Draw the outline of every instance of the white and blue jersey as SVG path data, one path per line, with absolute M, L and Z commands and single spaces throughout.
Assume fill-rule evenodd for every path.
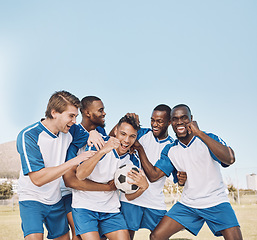
M 78 147 L 77 144 L 74 144 L 72 142 L 67 152 L 66 160 L 69 160 L 77 156 L 80 152 L 85 150 L 86 145 L 81 148 Z M 60 187 L 61 189 L 62 196 L 65 196 L 72 193 L 72 189 L 68 187 L 66 187 L 63 179 L 61 179 Z M 103 136 L 107 136 L 105 129 L 99 126 L 95 129 Z M 84 134 L 89 135 L 89 132 L 80 124 L 76 125 L 78 126 L 77 128 L 81 130 L 79 131 L 86 133 Z
M 160 160 L 154 165 L 161 170 L 168 176 L 174 171 L 174 167 L 179 171 L 183 171 L 187 173 L 187 180 L 184 187 L 180 202 L 186 206 L 199 209 L 212 207 L 224 202 L 228 202 L 228 199 L 220 170 L 220 165 L 227 168 L 227 165 L 221 163 L 200 138 L 194 136 L 188 145 L 185 145 L 181 142 L 177 140 L 172 144 L 166 146 L 162 151 Z M 205 133 L 210 137 L 224 145 L 226 145 L 226 143 L 214 134 Z
M 112 213 L 119 212 L 120 204 L 118 190 L 114 191 L 84 191 L 72 189 L 72 197 L 73 195 L 72 204 L 72 208 L 82 208 L 98 212 Z M 114 175 L 117 169 L 121 166 L 125 164 L 133 164 L 139 167 L 139 159 L 135 154 L 131 154 L 127 153 L 121 156 L 120 157 L 117 153 L 114 149 L 108 153 L 101 158 L 90 175 L 86 178 L 98 183 L 103 183 L 105 184 L 114 179 Z M 108 141 L 109 137 L 103 137 L 104 141 Z
M 41 122 L 37 122 L 21 131 L 17 138 L 17 149 L 20 155 L 22 167 L 18 183 L 18 187 L 19 201 L 31 200 L 40 202 L 49 205 L 56 204 L 61 198 L 60 183 L 61 177 L 40 187 L 33 184 L 28 175 L 28 173 L 38 171 L 44 168 L 57 166 L 65 162 L 66 154 L 68 148 L 71 142 L 77 147 L 81 147 L 86 144 L 88 137 L 88 133 L 82 132 L 75 123 L 70 129 L 68 133 L 64 133 L 60 132 L 56 135 L 47 129 Z
M 140 206 L 160 210 L 166 210 L 165 200 L 164 195 L 162 190 L 166 180 L 165 176 L 155 182 L 151 183 L 149 181 L 149 186 L 147 190 L 143 192 L 143 194 L 131 201 L 127 200 L 124 194 L 121 194 L 121 201 L 126 202 Z M 154 136 L 152 130 L 148 128 L 141 128 L 138 132 L 138 136 L 137 138 L 139 142 L 143 147 L 148 159 L 153 166 L 160 158 L 161 152 L 166 145 L 173 143 L 173 140 L 169 135 L 166 139 L 160 140 Z

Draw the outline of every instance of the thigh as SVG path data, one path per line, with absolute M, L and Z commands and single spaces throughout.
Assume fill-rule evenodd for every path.
M 43 240 L 43 234 L 41 233 L 33 233 L 35 234 L 30 234 L 25 237 L 25 240 Z
M 39 239 L 41 238 L 37 236 L 43 236 L 44 230 L 43 226 L 45 215 L 47 214 L 44 210 L 44 205 L 41 203 L 34 201 L 23 201 L 19 202 L 20 215 L 22 223 L 21 224 L 22 229 L 25 236 L 23 237 L 29 236 L 26 239 Z M 27 235 L 32 235 L 30 236 Z
M 94 232 L 89 232 L 82 234 L 81 235 L 82 240 L 100 240 L 100 237 L 98 232 L 96 231 L 92 231 Z
M 239 226 L 235 227 L 234 227 L 226 229 L 221 231 L 221 233 L 223 236 L 225 240 L 241 240 L 243 239 L 241 231 Z
M 110 240 L 130 240 L 130 236 L 128 230 L 120 230 L 112 232 L 106 234 L 106 237 Z
M 150 236 L 150 239 L 153 240 L 165 240 L 169 239 L 169 237 L 181 230 L 185 227 L 173 219 L 167 216 L 164 216 L 157 226 L 153 231 Z
M 45 225 L 48 231 L 48 235 L 47 238 L 52 239 L 54 239 L 63 236 L 69 232 L 68 222 L 64 205 L 62 200 L 57 203 L 51 206 L 48 214 L 45 219 Z

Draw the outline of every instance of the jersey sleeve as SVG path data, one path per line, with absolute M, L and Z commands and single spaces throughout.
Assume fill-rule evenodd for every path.
M 206 134 L 213 139 L 218 142 L 225 146 L 227 146 L 227 145 L 221 138 L 214 134 L 210 133 L 204 133 Z M 227 167 L 230 166 L 226 164 L 221 162 L 213 153 L 209 148 L 209 151 L 213 159 L 221 164 L 222 167 Z
M 149 128 L 141 128 L 138 130 L 137 139 L 138 140 L 144 135 L 150 131 L 152 130 Z
M 176 169 L 173 165 L 168 155 L 169 151 L 173 145 L 174 144 L 169 144 L 165 146 L 161 153 L 160 159 L 156 162 L 155 167 L 159 168 L 160 170 L 164 172 L 167 177 L 169 177 L 172 173 L 173 177 L 173 182 L 176 183 L 178 182 L 177 174 L 177 170 Z
M 32 133 L 27 131 L 23 131 L 18 135 L 16 145 L 17 143 L 17 150 L 20 155 L 23 174 L 26 175 L 30 172 L 38 171 L 43 168 L 45 167 L 43 157 L 41 153 L 40 149 L 37 143 L 37 139 L 35 137 Z
M 70 130 L 70 132 L 73 138 L 71 143 L 67 151 L 66 160 L 67 161 L 77 156 L 78 150 L 87 144 L 88 136 L 89 138 L 89 133 L 80 128 L 78 125 L 74 124 L 73 124 Z
M 99 126 L 95 129 L 103 136 L 107 136 L 105 129 Z

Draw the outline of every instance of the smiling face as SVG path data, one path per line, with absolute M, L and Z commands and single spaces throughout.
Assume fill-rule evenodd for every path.
M 102 101 L 100 100 L 98 101 L 93 101 L 90 105 L 86 111 L 89 118 L 92 124 L 94 124 L 96 126 L 105 127 L 105 116 L 106 114 L 104 110 L 104 106 Z
M 178 139 L 186 144 L 191 140 L 192 136 L 192 134 L 189 134 L 189 133 L 186 126 L 187 126 L 188 123 L 192 121 L 192 116 L 189 111 L 187 107 L 183 106 L 179 107 L 177 107 L 171 111 L 171 124 L 174 131 Z
M 121 156 L 122 155 L 126 153 L 135 142 L 137 137 L 137 130 L 133 128 L 133 127 L 131 124 L 124 122 L 115 128 L 115 136 L 120 142 L 120 146 L 116 149 L 118 154 Z
M 74 106 L 69 104 L 66 109 L 66 110 L 61 113 L 57 112 L 54 110 L 52 110 L 52 114 L 53 118 L 55 121 L 55 126 L 54 133 L 56 134 L 59 132 L 68 133 L 69 130 L 72 125 L 76 123 L 76 118 L 78 115 L 78 108 Z
M 168 135 L 168 128 L 171 123 L 169 116 L 167 116 L 167 112 L 166 111 L 162 111 L 156 110 L 154 111 L 153 112 L 151 118 L 151 126 L 153 133 L 153 135 L 159 139 L 160 140 L 165 139 Z

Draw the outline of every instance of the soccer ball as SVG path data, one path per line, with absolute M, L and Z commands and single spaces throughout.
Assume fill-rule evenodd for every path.
M 138 186 L 137 185 L 128 183 L 127 181 L 133 182 L 133 180 L 127 176 L 127 173 L 131 171 L 132 169 L 138 172 L 139 172 L 138 167 L 132 164 L 127 164 L 118 168 L 115 173 L 114 180 L 115 185 L 120 191 L 124 193 L 129 194 L 136 192 L 138 190 Z

